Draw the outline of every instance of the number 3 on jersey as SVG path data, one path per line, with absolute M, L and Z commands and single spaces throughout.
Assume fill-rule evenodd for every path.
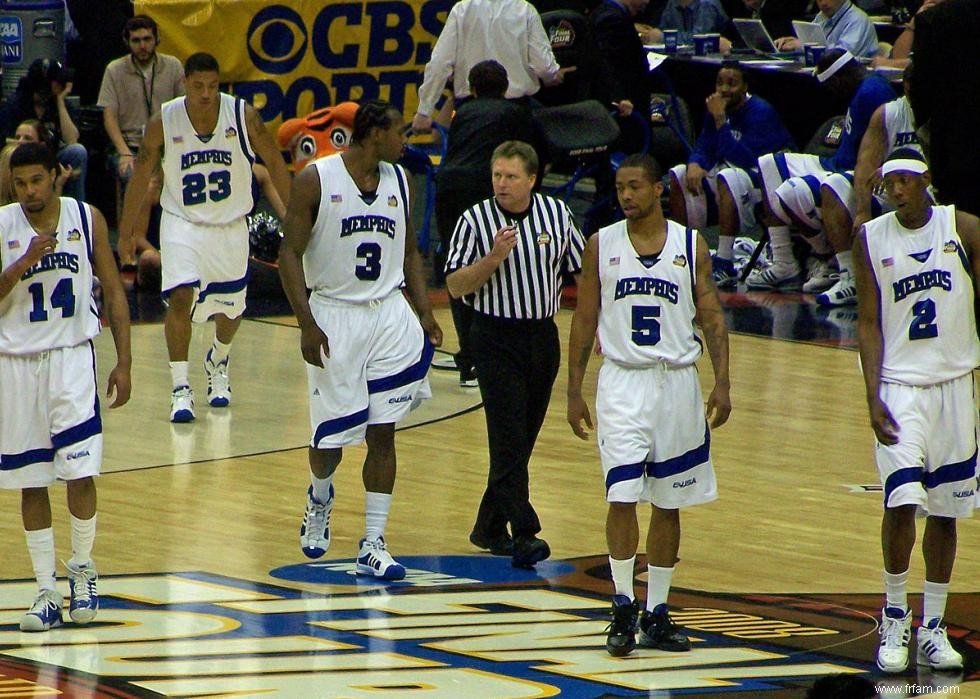
M 189 173 L 182 178 L 182 196 L 184 206 L 190 206 L 204 203 L 209 199 L 213 202 L 221 201 L 229 197 L 231 193 L 230 172 L 226 170 L 210 172 L 207 177 L 201 173 Z M 208 190 L 208 185 L 212 186 Z
M 372 242 L 364 242 L 359 245 L 356 250 L 356 257 L 364 262 L 355 267 L 355 275 L 358 279 L 366 281 L 373 281 L 379 279 L 381 272 L 381 248 L 379 244 Z

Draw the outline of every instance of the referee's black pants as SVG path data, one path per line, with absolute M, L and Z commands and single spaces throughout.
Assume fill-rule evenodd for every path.
M 493 317 L 477 312 L 474 316 L 471 335 L 476 371 L 486 416 L 490 457 L 488 482 L 479 509 L 473 532 L 487 539 L 505 534 L 508 522 L 515 538 L 537 534 L 542 528 L 529 498 L 529 460 L 549 404 L 552 388 L 560 362 L 560 347 L 556 325 L 553 320 L 511 320 Z

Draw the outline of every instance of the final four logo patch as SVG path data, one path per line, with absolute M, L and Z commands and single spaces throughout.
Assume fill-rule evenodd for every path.
M 687 261 L 685 256 L 681 255 L 675 255 L 673 262 L 674 265 L 682 268 L 687 266 Z
M 67 238 L 68 242 L 73 242 L 77 241 L 81 239 L 81 234 L 78 229 L 73 229 L 68 233 Z
M 236 138 L 238 134 L 237 130 L 233 127 L 228 127 L 225 132 L 225 137 L 228 139 Z

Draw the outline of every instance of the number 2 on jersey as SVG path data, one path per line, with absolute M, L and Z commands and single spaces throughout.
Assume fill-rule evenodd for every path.
M 184 206 L 190 206 L 206 202 L 209 198 L 213 202 L 219 202 L 229 197 L 231 193 L 230 172 L 226 170 L 210 172 L 206 179 L 203 173 L 189 173 L 182 178 L 182 197 Z M 210 183 L 212 189 L 206 189 Z
M 50 297 L 50 307 L 55 308 L 60 308 L 62 312 L 62 318 L 69 318 L 74 315 L 76 298 L 74 294 L 72 278 L 62 278 L 55 287 Z M 28 290 L 32 297 L 33 307 L 29 315 L 30 323 L 48 321 L 48 313 L 45 309 L 45 298 L 43 284 L 39 282 L 29 285 Z
M 662 314 L 659 306 L 639 306 L 632 306 L 631 312 L 632 332 L 632 341 L 638 346 L 649 346 L 656 345 L 661 340 L 661 324 L 657 319 Z
M 909 329 L 909 340 L 915 340 L 933 338 L 938 337 L 938 327 L 935 322 L 936 318 L 936 311 L 935 304 L 931 299 L 927 299 L 917 302 L 913 306 L 913 319 Z
M 380 245 L 373 242 L 364 242 L 359 245 L 356 250 L 356 257 L 364 262 L 355 267 L 355 275 L 358 279 L 366 281 L 373 281 L 379 279 L 381 272 L 381 255 L 382 251 Z

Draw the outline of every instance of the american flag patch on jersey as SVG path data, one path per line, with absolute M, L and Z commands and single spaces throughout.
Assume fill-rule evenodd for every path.
M 331 194 L 330 198 L 330 202 L 333 203 L 341 203 L 343 200 L 342 195 L 338 194 Z
M 178 144 L 183 143 L 183 137 L 181 136 L 173 136 L 172 139 L 173 143 Z
M 617 257 L 613 257 L 609 259 L 609 265 L 613 266 L 621 264 L 620 263 L 620 259 L 617 255 Z
M 893 266 L 894 262 L 893 258 L 891 257 L 887 257 L 889 258 L 882 258 L 881 262 L 883 266 L 888 267 Z
M 7 244 L 8 249 L 16 249 L 20 248 L 20 241 L 18 240 L 10 240 Z

